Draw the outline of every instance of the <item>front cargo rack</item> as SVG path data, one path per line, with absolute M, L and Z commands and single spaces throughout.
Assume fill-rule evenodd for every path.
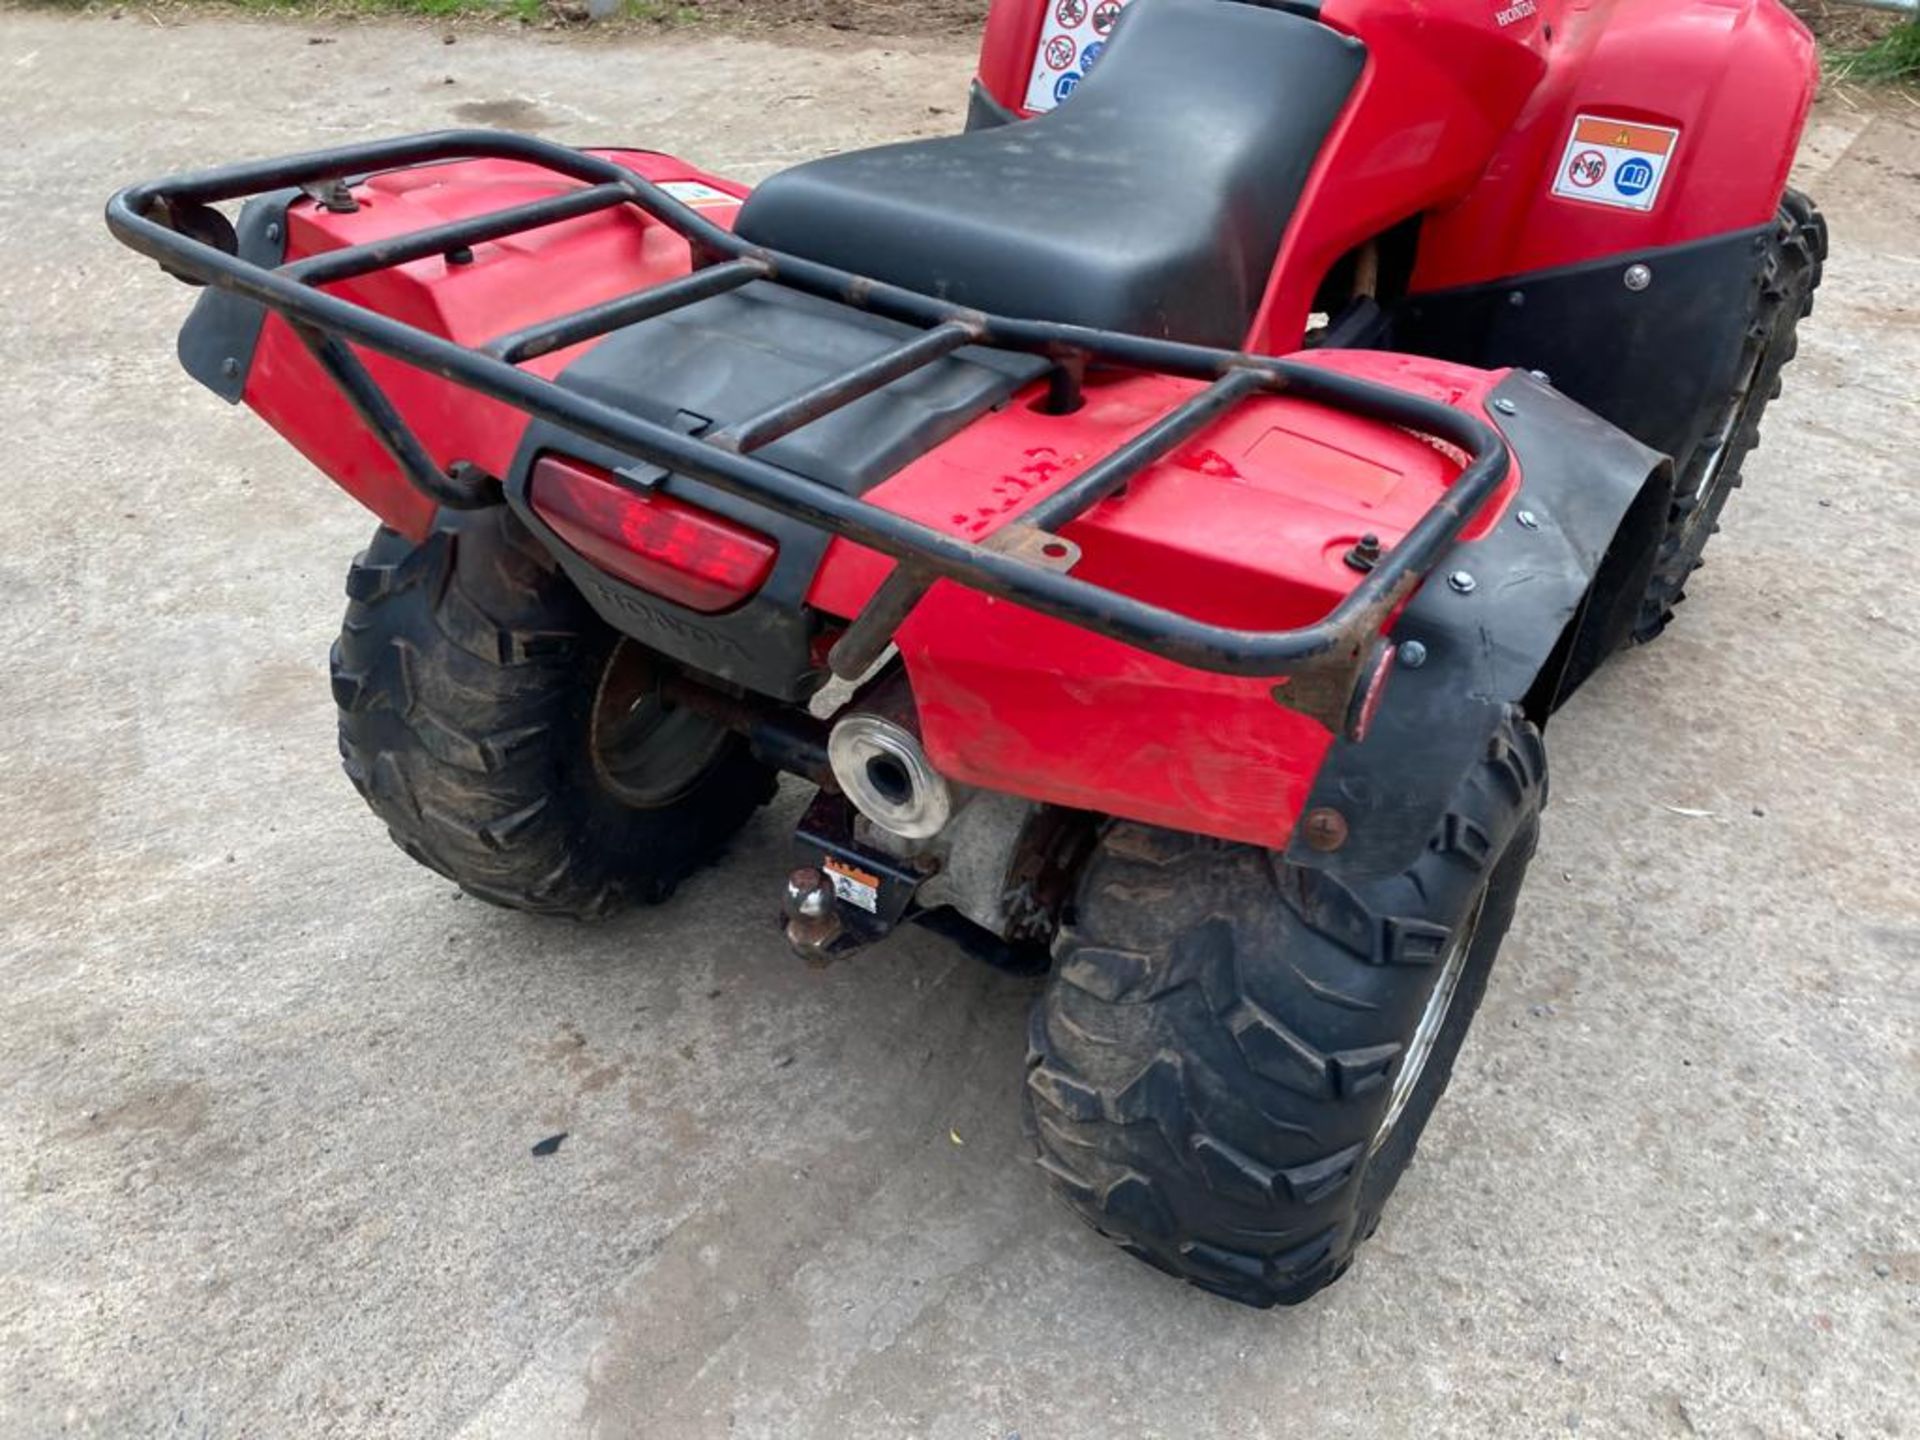
M 331 148 L 132 185 L 110 199 L 106 220 L 115 237 L 177 276 L 244 296 L 283 316 L 411 483 L 439 506 L 471 509 L 498 502 L 498 481 L 458 466 L 443 472 L 346 341 L 394 358 L 653 465 L 691 477 L 891 556 L 898 564 L 832 648 L 830 666 L 845 678 L 867 671 L 929 587 L 943 578 L 1201 671 L 1274 680 L 1274 698 L 1341 733 L 1349 730 L 1361 676 L 1374 674 L 1384 620 L 1441 560 L 1467 521 L 1508 475 L 1508 448 L 1490 424 L 1444 404 L 1299 362 L 1065 324 L 992 315 L 745 241 L 618 162 L 548 141 L 492 131 L 449 131 Z M 1402 539 L 1318 622 L 1258 632 L 1208 624 L 1073 577 L 1061 564 L 1076 552 L 1055 533 L 1251 396 L 1285 393 L 1454 445 L 1471 457 L 1461 474 Z M 1022 352 L 1050 359 L 1056 398 L 1070 403 L 1091 363 L 1210 381 L 1206 388 L 975 545 L 753 456 L 754 451 L 967 345 Z M 775 283 L 923 328 L 923 334 L 744 421 L 698 437 L 660 426 L 517 368 L 518 363 L 752 283 Z M 690 274 L 468 347 L 322 291 L 320 286 L 627 204 L 676 231 L 690 244 Z M 580 189 L 267 268 L 233 254 L 230 225 L 211 206 L 297 186 L 312 195 L 386 169 L 481 158 L 521 161 L 578 182 Z

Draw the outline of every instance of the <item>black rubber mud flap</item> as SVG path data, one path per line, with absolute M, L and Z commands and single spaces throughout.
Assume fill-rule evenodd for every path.
M 977 77 L 971 84 L 965 131 L 970 132 L 991 129 L 1018 122 L 1022 118 L 1019 113 L 998 101 Z
M 1407 296 L 1393 310 L 1393 348 L 1488 368 L 1518 366 L 1545 371 L 1563 392 L 1682 465 L 1702 440 L 1721 398 L 1735 390 L 1754 298 L 1776 226 L 1767 224 L 1676 246 L 1614 254 L 1597 260 L 1461 288 Z M 1639 285 L 1628 283 L 1630 270 L 1639 272 Z
M 191 377 L 231 405 L 241 401 L 266 313 L 261 304 L 220 288 L 209 288 L 200 295 L 178 337 L 177 352 L 181 364 Z M 279 266 L 285 259 L 287 206 L 302 193 L 291 188 L 247 201 L 235 227 L 240 259 L 270 268 Z
M 1604 570 L 1625 570 L 1615 583 L 1632 584 L 1632 571 L 1657 539 L 1657 528 L 1616 550 L 1615 541 L 1630 518 L 1664 516 L 1671 479 L 1667 460 L 1530 375 L 1517 371 L 1497 388 L 1492 419 L 1509 439 L 1523 477 L 1522 489 L 1490 535 L 1455 548 L 1404 610 L 1390 638 L 1400 647 L 1396 666 L 1365 740 L 1337 740 L 1314 783 L 1307 807 L 1334 809 L 1347 820 L 1348 839 L 1336 853 L 1318 853 L 1298 833 L 1285 856 L 1290 863 L 1358 879 L 1402 872 L 1432 838 L 1455 780 L 1491 745 L 1509 706 L 1521 705 L 1538 724 L 1569 694 L 1569 660 L 1576 650 L 1609 653 L 1624 638 L 1632 607 L 1588 603 Z M 1626 561 L 1609 567 L 1610 553 Z

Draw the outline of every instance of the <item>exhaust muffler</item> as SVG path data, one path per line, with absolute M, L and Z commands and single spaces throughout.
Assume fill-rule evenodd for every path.
M 882 714 L 863 711 L 842 718 L 831 730 L 828 743 L 829 762 L 843 795 L 875 826 L 904 840 L 927 840 L 939 834 L 952 817 L 954 805 L 951 787 L 929 762 L 919 738 L 903 724 Z

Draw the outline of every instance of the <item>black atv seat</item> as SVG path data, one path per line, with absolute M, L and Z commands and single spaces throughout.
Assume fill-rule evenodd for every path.
M 754 242 L 993 313 L 1236 348 L 1246 335 L 1306 176 L 1359 75 L 1365 52 L 1359 43 L 1300 16 L 1223 0 L 1133 0 L 1094 70 L 1055 110 L 1027 122 L 828 157 L 776 174 L 756 190 L 738 217 L 738 233 Z

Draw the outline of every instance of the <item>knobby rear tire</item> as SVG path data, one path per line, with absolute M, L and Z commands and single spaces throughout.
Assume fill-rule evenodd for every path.
M 1082 876 L 1072 917 L 1056 942 L 1056 971 L 1032 1015 L 1026 1097 L 1042 1168 L 1075 1212 L 1140 1259 L 1205 1289 L 1252 1306 L 1298 1303 L 1338 1277 L 1376 1223 L 1439 1097 L 1484 990 L 1535 844 L 1547 766 L 1539 731 L 1514 710 L 1482 761 L 1463 777 L 1429 846 L 1403 875 L 1350 885 L 1262 850 L 1130 823 L 1110 824 Z M 1425 1054 L 1391 1128 L 1382 1125 L 1411 1045 Z M 1455 987 L 1424 1040 L 1415 1040 L 1443 972 Z M 1453 939 L 1472 930 L 1459 967 L 1445 968 Z
M 774 789 L 776 776 L 736 736 L 717 734 L 691 749 L 685 779 L 637 805 L 595 754 L 595 704 L 616 665 L 650 663 L 597 617 L 540 544 L 506 507 L 443 516 L 420 545 L 383 526 L 349 570 L 347 612 L 331 665 L 344 770 L 401 850 L 478 898 L 516 910 L 590 920 L 667 897 L 684 877 L 710 860 Z

